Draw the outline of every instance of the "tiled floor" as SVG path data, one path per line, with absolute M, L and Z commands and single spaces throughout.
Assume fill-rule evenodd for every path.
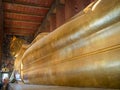
M 106 89 L 92 88 L 84 88 L 70 87 L 56 86 L 52 86 L 40 85 L 32 85 L 18 84 L 10 84 L 9 86 L 9 90 L 120 90 L 118 89 Z

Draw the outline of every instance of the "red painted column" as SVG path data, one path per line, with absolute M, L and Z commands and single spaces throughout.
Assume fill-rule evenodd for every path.
M 41 29 L 41 32 L 50 32 L 50 24 L 48 20 L 47 20 Z
M 65 23 L 65 9 L 64 5 L 58 5 L 56 8 L 56 27 L 58 27 Z
M 0 66 L 2 63 L 2 49 L 3 37 L 3 11 L 2 4 L 2 0 L 0 0 Z
M 50 25 L 50 32 L 54 31 L 56 28 L 56 14 L 51 14 L 49 19 Z
M 82 10 L 89 4 L 90 4 L 91 0 L 66 0 L 65 5 L 65 20 L 67 21 L 68 20 L 73 16 Z
M 96 0 L 91 0 L 91 2 L 94 2 Z

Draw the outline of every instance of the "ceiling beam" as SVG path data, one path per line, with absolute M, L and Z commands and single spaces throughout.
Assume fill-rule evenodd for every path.
M 20 5 L 29 6 L 37 8 L 49 9 L 49 7 L 44 6 L 36 4 L 26 3 L 14 1 L 13 2 L 10 0 L 5 0 L 2 2 L 7 3 L 16 4 Z
M 15 2 L 17 1 L 12 2 L 11 0 L 4 0 L 4 3 L 9 3 L 19 5 L 27 6 L 35 8 L 38 8 L 49 9 L 49 7 L 41 6 L 34 4 L 32 4 L 28 3 L 30 4 L 19 2 Z
M 17 26 L 5 25 L 4 28 L 17 28 L 26 29 L 30 29 L 37 30 L 38 28 L 39 27 L 34 28 L 36 27 L 32 27 L 22 26 L 17 27 L 19 26 Z
M 5 18 L 5 20 L 8 20 L 14 22 L 18 22 L 27 23 L 40 24 L 40 22 L 33 21 L 27 20 L 23 20 L 11 18 Z
M 7 33 L 8 35 L 8 33 L 12 34 L 16 35 L 14 34 L 19 34 L 19 33 L 23 35 L 26 34 L 28 34 L 33 35 L 35 32 L 35 30 L 30 30 L 26 29 L 22 30 L 19 30 L 19 28 L 5 28 L 5 33 Z
M 11 20 L 5 19 L 5 21 L 14 22 L 18 22 L 31 24 L 37 24 L 37 25 L 41 23 L 35 22 L 29 22 L 23 21 Z
M 39 16 L 31 15 L 21 14 L 13 13 L 5 12 L 4 14 L 4 18 L 9 19 L 11 19 L 21 21 L 27 21 L 30 22 L 28 21 L 35 22 L 41 22 L 43 20 L 44 16 Z
M 12 25 L 10 26 L 15 25 L 22 26 L 26 26 L 33 27 L 31 26 L 37 27 L 41 24 L 39 23 L 28 22 L 22 21 L 17 21 L 13 20 L 15 21 L 11 20 L 7 20 L 7 19 L 3 22 L 7 25 Z
M 35 32 L 23 31 L 21 32 L 13 30 L 12 28 L 10 31 L 8 30 L 4 32 L 9 33 L 24 33 L 33 34 Z
M 15 28 L 11 27 L 13 28 L 9 27 L 5 27 L 5 29 L 4 27 L 5 31 L 14 32 L 28 32 L 33 33 L 37 30 L 34 29 L 30 29 L 22 28 Z
M 29 33 L 25 33 L 21 32 L 23 33 L 18 32 L 20 33 L 12 32 L 6 32 L 6 35 L 12 35 L 25 36 L 30 36 L 34 34 Z
M 11 12 L 24 14 L 37 15 L 39 16 L 44 15 L 48 12 L 49 8 L 48 9 L 44 8 L 35 7 L 31 6 L 27 6 L 18 4 L 6 3 L 4 3 L 4 11 Z
M 4 9 L 4 13 L 13 13 L 26 15 L 34 16 L 38 16 L 39 18 L 39 16 L 44 17 L 44 15 L 40 15 L 33 13 L 35 14 L 31 13 L 21 12 L 17 11 L 7 10 Z
M 37 15 L 25 14 L 20 13 L 22 14 L 19 13 L 11 12 L 4 11 L 5 14 L 15 14 L 25 16 L 35 17 L 39 17 L 43 18 L 45 16 L 43 15 Z

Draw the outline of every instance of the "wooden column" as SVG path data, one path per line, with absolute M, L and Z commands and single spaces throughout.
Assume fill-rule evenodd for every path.
M 50 25 L 50 32 L 54 31 L 56 28 L 56 14 L 51 14 L 49 19 Z
M 3 11 L 2 4 L 2 0 L 0 0 L 0 64 L 1 66 L 2 58 L 2 47 L 3 35 Z
M 56 8 L 56 27 L 58 27 L 65 23 L 65 9 L 64 5 L 58 5 Z
M 50 32 L 50 25 L 49 20 L 46 20 L 46 21 L 41 29 L 41 32 Z
M 65 5 L 65 20 L 67 21 L 68 20 L 73 16 L 82 10 L 89 4 L 90 4 L 91 0 L 66 0 Z
M 47 14 L 42 23 L 38 29 L 34 36 L 36 37 L 40 32 L 45 32 L 43 30 L 44 24 L 44 22 L 45 24 L 48 19 L 50 15 L 56 7 L 56 1 L 57 1 L 59 0 L 54 0 L 53 4 L 52 5 Z
M 96 0 L 91 0 L 91 2 L 94 2 Z

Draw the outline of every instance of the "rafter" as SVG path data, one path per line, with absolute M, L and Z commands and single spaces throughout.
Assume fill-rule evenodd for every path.
M 31 29 L 25 28 L 13 27 L 5 27 L 5 29 L 4 27 L 5 31 L 9 31 L 22 32 L 31 32 L 32 33 L 36 31 L 36 29 Z
M 29 20 L 23 20 L 11 18 L 7 18 L 4 20 L 8 20 L 13 22 L 17 22 L 28 23 L 36 24 L 40 24 L 40 22 L 33 21 Z
M 24 14 L 37 15 L 42 16 L 40 15 L 45 15 L 48 11 L 50 9 L 36 7 L 23 5 L 17 4 L 8 3 L 4 3 L 4 11 L 11 12 L 19 13 Z
M 19 28 L 5 28 L 5 33 L 14 35 L 19 34 L 23 34 L 21 35 L 28 34 L 29 35 L 30 34 L 31 35 L 35 33 L 35 30 L 23 29 L 22 30 Z
M 21 26 L 15 26 L 9 25 L 5 25 L 4 28 L 17 28 L 26 29 L 30 29 L 37 30 L 37 26 L 36 28 L 34 27 Z
M 11 26 L 15 26 L 19 27 L 23 26 L 36 28 L 37 27 L 41 24 L 39 23 L 27 22 L 22 21 L 18 21 L 8 20 L 6 18 L 5 23 L 5 24 L 9 26 L 10 25 Z
M 17 1 L 12 2 L 11 0 L 4 0 L 4 3 L 9 3 L 18 5 L 27 6 L 35 8 L 38 8 L 49 9 L 49 7 L 37 5 L 38 4 L 33 4 L 20 2 L 15 2 Z
M 5 0 L 2 2 L 9 3 L 18 4 L 30 6 L 43 8 L 49 9 L 49 8 L 48 4 L 46 7 L 46 5 L 42 5 L 35 3 L 30 3 L 23 1 L 24 2 L 20 1 L 18 1 L 14 0 L 16 1 L 9 0 Z
M 5 12 L 4 15 L 5 18 L 7 19 L 19 21 L 33 22 L 34 23 L 39 22 L 40 23 L 42 21 L 44 16 L 39 16 L 31 15 L 21 14 L 13 13 Z
M 5 11 L 3 12 L 6 13 L 7 13 L 20 15 L 24 16 L 37 17 L 44 17 L 44 15 L 35 15 L 33 14 L 34 15 L 28 14 L 26 14 L 22 13 L 24 14 L 20 13 L 11 12 L 7 11 L 9 12 Z
M 45 15 L 40 15 L 33 13 L 20 12 L 18 11 L 6 10 L 4 8 L 4 13 L 13 13 L 26 15 L 34 16 L 38 16 L 39 18 L 39 16 L 43 17 Z
M 20 32 L 22 33 L 18 32 L 20 33 L 12 32 L 6 32 L 6 35 L 12 35 L 25 36 L 30 36 L 34 34 L 32 33 L 26 33 Z

